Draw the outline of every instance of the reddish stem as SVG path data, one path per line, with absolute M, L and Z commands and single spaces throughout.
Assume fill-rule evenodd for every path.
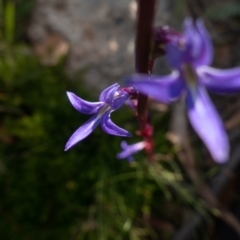
M 153 25 L 154 11 L 155 4 L 155 0 L 138 0 L 138 9 L 137 22 L 136 45 L 136 50 L 135 48 L 136 54 L 135 62 L 136 64 L 136 72 L 139 73 L 143 73 L 148 74 L 149 70 L 149 61 L 150 49 Z M 146 118 L 147 96 L 140 94 L 139 93 L 138 100 L 138 104 L 137 108 L 138 116 L 143 119 L 145 119 Z
M 153 65 L 153 60 L 150 60 L 150 55 L 151 45 L 154 14 L 155 4 L 156 0 L 138 0 L 137 28 L 136 38 L 135 61 L 136 73 L 151 74 Z M 149 161 L 152 161 L 153 145 L 153 141 L 152 137 L 153 129 L 148 120 L 147 115 L 147 102 L 148 98 L 146 95 L 138 94 L 137 115 L 140 125 L 140 134 L 143 138 L 146 143 L 147 143 L 146 152 L 148 156 Z

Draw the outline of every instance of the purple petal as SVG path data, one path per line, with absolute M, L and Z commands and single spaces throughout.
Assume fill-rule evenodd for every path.
M 166 44 L 166 54 L 170 66 L 175 69 L 180 69 L 183 62 L 190 63 L 194 66 L 208 65 L 211 63 L 213 55 L 213 48 L 210 36 L 202 21 L 203 20 L 198 20 L 195 25 L 191 18 L 187 18 L 184 22 L 184 38 L 180 37 L 177 41 L 172 41 Z
M 193 89 L 187 88 L 187 100 L 188 116 L 192 126 L 205 144 L 212 156 L 215 161 L 219 163 L 223 163 L 228 160 L 229 152 L 229 146 L 228 137 L 224 128 L 222 121 L 204 88 L 202 86 L 198 86 L 198 88 Z
M 66 144 L 65 148 L 65 152 L 66 151 L 74 145 L 85 138 L 90 134 L 91 134 L 94 129 L 96 128 L 99 123 L 101 119 L 101 116 L 99 115 L 94 115 L 83 125 L 75 131 Z
M 202 45 L 200 50 L 200 54 L 196 60 L 195 63 L 197 65 L 207 65 L 211 64 L 213 57 L 213 47 L 212 43 L 211 38 L 207 30 L 204 25 L 203 21 L 200 19 L 198 19 L 196 23 L 196 28 L 201 38 L 201 43 Z
M 118 89 L 119 88 L 119 84 L 116 83 L 112 85 L 104 90 L 101 94 L 99 100 L 106 103 L 111 104 L 115 93 Z
M 121 148 L 122 146 L 123 151 L 121 151 L 121 152 L 117 154 L 117 158 L 120 159 L 125 159 L 125 158 L 129 161 L 131 161 L 135 159 L 131 156 L 134 154 L 144 149 L 146 145 L 145 142 L 140 142 L 130 145 L 128 145 L 126 141 L 122 141 L 121 144 Z
M 173 41 L 166 45 L 166 55 L 168 59 L 169 64 L 172 68 L 179 69 L 180 69 L 183 63 L 190 63 L 194 65 L 197 64 L 202 53 L 202 50 L 203 42 L 200 35 L 191 18 L 186 18 L 184 22 L 184 37 L 179 38 L 178 41 L 173 42 Z
M 204 25 L 202 20 L 197 20 L 195 26 L 191 19 L 187 18 L 184 23 L 184 27 L 185 29 L 184 34 L 186 38 L 186 42 L 187 46 L 185 60 L 190 62 L 195 66 L 205 65 L 209 65 L 211 63 L 213 55 L 213 48 L 212 44 L 211 39 L 207 30 Z
M 211 67 L 205 66 L 204 67 L 200 67 L 197 71 L 200 77 L 200 79 L 204 86 L 208 89 L 214 92 L 219 93 L 234 93 L 240 91 L 240 68 L 235 68 L 224 70 L 216 69 Z
M 102 118 L 101 125 L 103 131 L 109 134 L 114 135 L 120 136 L 131 137 L 131 134 L 127 131 L 119 127 L 112 122 L 110 118 L 110 111 L 109 111 L 105 113 Z
M 76 110 L 84 114 L 92 114 L 96 113 L 99 109 L 104 103 L 100 102 L 89 102 L 82 99 L 77 96 L 73 93 L 69 92 L 67 92 L 67 95 L 71 103 Z
M 183 82 L 180 78 L 179 76 L 179 72 L 175 71 L 171 74 L 166 76 L 151 76 L 151 77 L 147 75 L 135 75 L 131 77 L 126 81 L 128 85 L 134 85 L 134 86 L 140 93 L 151 96 L 153 98 L 161 102 L 168 103 L 169 103 L 179 98 L 183 88 Z
M 198 60 L 199 56 L 201 53 L 202 41 L 200 36 L 191 18 L 186 18 L 184 22 L 184 34 L 186 43 L 186 47 L 185 60 L 187 62 L 192 62 L 192 63 Z

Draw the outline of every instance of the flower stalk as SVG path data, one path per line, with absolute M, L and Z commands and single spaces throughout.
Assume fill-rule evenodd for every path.
M 135 64 L 136 72 L 139 73 L 149 73 L 149 70 L 151 71 L 151 69 L 149 69 L 149 59 L 151 44 L 152 33 L 153 25 L 154 14 L 155 4 L 156 0 L 138 0 L 137 26 L 136 40 L 135 57 Z M 139 118 L 146 119 L 147 96 L 140 94 L 139 93 L 138 100 L 137 110 Z

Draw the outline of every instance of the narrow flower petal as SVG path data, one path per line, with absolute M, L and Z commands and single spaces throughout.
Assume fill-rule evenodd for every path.
M 205 66 L 197 69 L 201 81 L 206 88 L 214 92 L 219 93 L 234 93 L 239 91 L 240 89 L 240 69 L 239 67 L 225 70 L 216 69 L 211 67 Z
M 67 92 L 67 95 L 71 103 L 76 110 L 84 114 L 92 114 L 96 113 L 99 109 L 104 103 L 100 102 L 89 102 L 82 99 L 77 96 L 73 93 L 69 92 Z
M 200 54 L 198 57 L 197 61 L 195 61 L 195 64 L 200 65 L 207 65 L 211 64 L 213 57 L 213 47 L 212 43 L 211 38 L 202 20 L 200 19 L 199 18 L 196 22 L 196 28 L 201 38 L 201 43 L 202 45 L 200 49 Z
M 201 19 L 198 19 L 194 25 L 194 23 L 192 19 L 188 18 L 184 21 L 184 35 L 186 38 L 186 50 L 185 55 L 184 57 L 186 62 L 190 62 L 195 66 L 208 65 L 211 63 L 213 56 L 213 48 L 210 36 Z
M 102 130 L 107 133 L 113 135 L 129 137 L 131 137 L 131 134 L 127 131 L 119 127 L 112 122 L 110 118 L 110 111 L 109 111 L 105 113 L 102 118 L 101 123 Z
M 90 118 L 87 122 L 75 131 L 66 144 L 65 148 L 65 152 L 66 151 L 74 145 L 85 138 L 90 134 L 92 133 L 92 132 L 97 126 L 100 122 L 101 118 L 102 117 L 96 114 Z
M 119 84 L 116 83 L 112 85 L 104 90 L 101 94 L 99 100 L 106 103 L 111 104 L 115 93 L 118 89 L 119 88 Z
M 135 159 L 131 156 L 134 154 L 144 149 L 146 145 L 145 142 L 139 142 L 134 144 L 128 145 L 126 141 L 122 141 L 121 144 L 121 148 L 122 146 L 123 151 L 121 151 L 121 152 L 117 154 L 117 158 L 120 159 L 127 159 L 128 161 L 132 161 Z
M 183 88 L 183 81 L 180 79 L 179 74 L 176 70 L 172 74 L 165 76 L 153 76 L 149 77 L 148 75 L 133 75 L 135 76 L 129 78 L 126 82 L 129 85 L 134 85 L 134 86 L 139 92 L 143 94 L 148 95 L 157 100 L 165 103 L 169 103 L 179 98 Z
M 222 122 L 206 91 L 202 86 L 198 86 L 198 88 L 192 89 L 188 88 L 187 91 L 187 99 L 186 99 L 188 111 L 188 116 L 192 126 L 205 144 L 212 156 L 215 161 L 219 163 L 223 163 L 228 160 L 229 152 L 229 146 L 228 137 L 225 130 Z
M 188 62 L 194 63 L 199 57 L 201 53 L 202 49 L 202 40 L 200 34 L 198 33 L 193 21 L 191 18 L 186 18 L 184 22 L 184 36 L 186 37 L 185 41 L 186 46 L 185 55 L 185 61 Z

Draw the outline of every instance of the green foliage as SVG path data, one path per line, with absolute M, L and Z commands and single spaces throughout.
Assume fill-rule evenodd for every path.
M 35 0 L 17 0 L 19 1 L 11 0 L 0 0 L 0 40 L 5 41 L 9 44 L 11 44 L 17 41 L 20 41 L 25 40 L 26 36 L 26 27 L 29 21 L 29 19 L 30 15 L 35 3 Z
M 6 3 L 4 11 L 4 17 L 5 33 L 4 35 L 6 40 L 8 43 L 12 43 L 14 39 L 15 25 L 15 5 L 13 1 L 12 0 L 8 0 Z
M 164 160 L 154 165 L 147 163 L 140 154 L 134 163 L 116 160 L 115 156 L 120 150 L 120 138 L 104 134 L 99 128 L 89 137 L 67 152 L 63 151 L 65 143 L 70 136 L 88 117 L 76 112 L 69 103 L 65 94 L 66 89 L 72 91 L 84 98 L 91 100 L 93 96 L 86 94 L 81 79 L 73 81 L 68 81 L 61 64 L 55 67 L 43 67 L 33 55 L 24 47 L 19 46 L 9 48 L 3 45 L 0 52 L 0 90 L 1 111 L 0 138 L 2 143 L 0 147 L 1 156 L 0 179 L 1 198 L 0 203 L 0 215 L 2 220 L 0 224 L 0 234 L 3 239 L 19 240 L 32 239 L 42 240 L 51 239 L 142 239 L 145 235 L 157 240 L 156 232 L 150 225 L 147 219 L 155 215 L 168 219 L 171 214 L 170 208 L 166 210 L 162 206 L 174 200 L 174 206 L 179 202 L 191 208 L 201 208 L 202 204 L 195 200 L 192 190 L 181 187 L 182 175 L 178 165 L 171 160 Z M 160 126 L 157 137 L 157 152 L 168 153 L 168 157 L 173 157 L 173 151 L 170 144 L 165 140 L 164 129 L 168 120 L 168 116 L 155 118 L 156 123 Z M 114 122 L 134 133 L 134 116 L 128 108 L 120 110 L 113 114 Z M 139 140 L 130 139 L 134 142 Z
M 72 107 L 67 98 L 65 92 L 72 91 L 85 99 L 96 100 L 96 96 L 91 95 L 85 91 L 81 76 L 73 81 L 69 80 L 64 71 L 63 62 L 54 67 L 44 67 L 26 46 L 18 45 L 17 41 L 23 39 L 24 31 L 23 27 L 27 20 L 35 1 L 29 0 L 14 1 L 10 0 L 0 1 L 0 128 L 0 190 L 1 194 L 0 203 L 0 239 L 23 240 L 56 240 L 76 239 L 103 240 L 107 239 L 122 240 L 128 239 L 135 240 L 147 238 L 152 239 L 170 239 L 172 232 L 164 228 L 165 221 L 173 227 L 180 225 L 182 212 L 184 207 L 190 211 L 195 209 L 205 215 L 207 206 L 196 197 L 194 187 L 189 187 L 174 156 L 175 151 L 165 137 L 169 119 L 168 115 L 159 116 L 159 112 L 153 116 L 153 121 L 156 128 L 156 151 L 160 153 L 159 162 L 149 164 L 145 158 L 143 153 L 137 154 L 135 162 L 119 161 L 115 157 L 120 150 L 121 138 L 105 134 L 98 128 L 87 138 L 67 152 L 63 151 L 65 143 L 74 131 L 90 117 L 80 114 Z M 130 109 L 124 107 L 113 114 L 114 122 L 133 133 L 136 129 L 136 120 Z M 128 143 L 134 143 L 140 139 L 128 139 Z

